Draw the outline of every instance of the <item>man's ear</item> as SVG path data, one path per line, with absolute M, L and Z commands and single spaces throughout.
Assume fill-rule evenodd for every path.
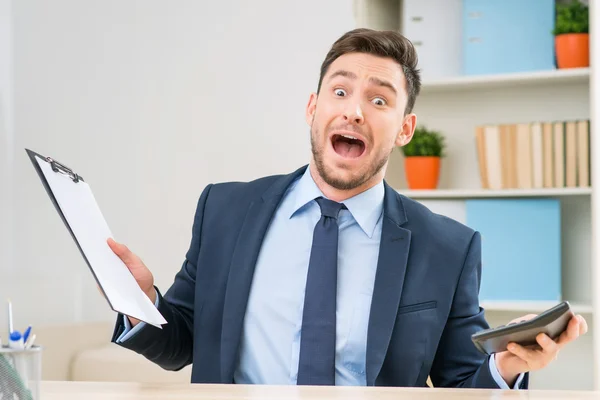
M 401 147 L 409 143 L 413 136 L 416 126 L 417 120 L 417 116 L 414 114 L 409 114 L 403 118 L 404 120 L 401 131 L 398 134 L 395 143 L 397 147 Z
M 306 107 L 306 116 L 305 114 L 306 121 L 309 126 L 311 126 L 313 121 L 315 112 L 316 112 L 317 100 L 318 97 L 316 93 L 311 93 L 308 103 Z

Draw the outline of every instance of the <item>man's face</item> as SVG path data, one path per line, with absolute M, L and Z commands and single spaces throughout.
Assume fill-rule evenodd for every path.
M 404 116 L 404 112 L 407 101 L 405 78 L 400 65 L 391 59 L 360 53 L 350 53 L 339 57 L 332 63 L 323 79 L 319 95 L 312 94 L 308 104 L 306 117 L 311 129 L 311 143 L 314 163 L 321 178 L 330 186 L 339 190 L 352 190 L 383 178 L 389 157 L 394 148 L 406 144 L 412 136 L 416 122 L 415 114 Z

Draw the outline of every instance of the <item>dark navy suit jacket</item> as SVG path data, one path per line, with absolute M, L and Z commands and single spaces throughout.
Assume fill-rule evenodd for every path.
M 449 218 L 434 214 L 422 205 L 401 195 L 385 184 L 384 213 L 380 248 L 368 330 L 366 361 L 367 386 L 425 386 L 428 375 L 435 387 L 498 388 L 489 369 L 487 356 L 479 352 L 471 342 L 471 334 L 488 327 L 478 301 L 481 271 L 481 241 L 479 233 Z M 305 166 L 291 174 L 266 177 L 250 182 L 234 182 L 210 185 L 201 194 L 195 215 L 191 243 L 184 262 L 173 283 L 164 296 L 158 290 L 159 310 L 168 322 L 161 330 L 148 324 L 135 335 L 120 345 L 139 353 L 167 370 L 178 370 L 193 362 L 192 383 L 232 383 L 238 355 L 244 317 L 254 268 L 263 238 L 280 200 L 291 182 L 305 171 Z M 112 339 L 114 343 L 124 329 L 123 316 L 119 314 Z M 522 380 L 521 389 L 528 386 L 528 374 Z

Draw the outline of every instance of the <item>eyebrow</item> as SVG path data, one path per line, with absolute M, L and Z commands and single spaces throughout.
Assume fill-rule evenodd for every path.
M 374 77 L 372 77 L 368 80 L 372 83 L 378 86 L 389 88 L 394 94 L 397 94 L 397 91 L 395 87 L 391 82 Z
M 344 70 L 338 70 L 332 74 L 329 79 L 329 81 L 333 80 L 334 78 L 338 76 L 342 76 L 351 79 L 357 79 L 357 75 L 352 72 Z
M 373 84 L 390 89 L 394 94 L 397 94 L 397 90 L 394 85 L 390 82 L 376 77 L 372 77 L 368 80 Z M 357 75 L 352 72 L 344 70 L 337 70 L 330 76 L 329 81 L 333 79 L 338 76 L 342 76 L 351 79 L 357 79 Z

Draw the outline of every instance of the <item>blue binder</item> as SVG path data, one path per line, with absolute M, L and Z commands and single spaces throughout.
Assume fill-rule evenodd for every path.
M 466 224 L 482 234 L 482 270 L 480 296 L 480 301 L 561 301 L 561 242 L 560 201 L 553 199 L 475 199 L 466 201 Z
M 555 25 L 555 0 L 463 0 L 463 74 L 470 75 L 512 73 L 555 69 L 555 61 L 554 38 L 552 31 Z

